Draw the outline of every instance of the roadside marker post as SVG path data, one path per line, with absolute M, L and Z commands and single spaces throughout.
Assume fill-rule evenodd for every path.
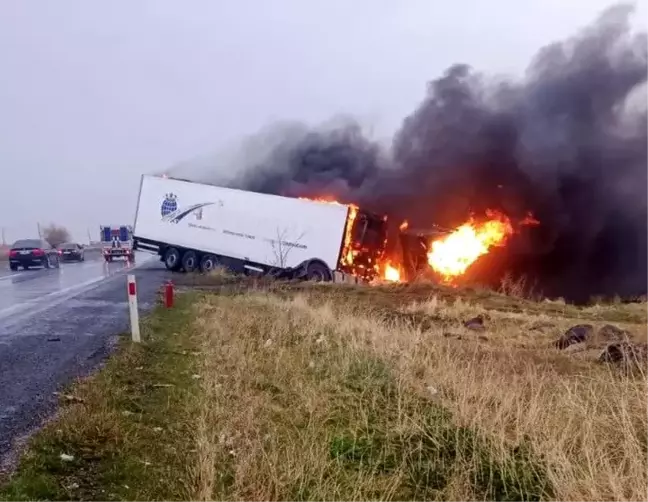
M 173 284 L 171 280 L 170 280 L 165 284 L 164 295 L 165 307 L 167 308 L 171 308 L 173 307 L 174 299 L 174 288 Z
M 137 296 L 135 275 L 131 274 L 127 274 L 127 287 L 130 318 L 132 341 L 138 343 L 141 341 L 140 335 Z

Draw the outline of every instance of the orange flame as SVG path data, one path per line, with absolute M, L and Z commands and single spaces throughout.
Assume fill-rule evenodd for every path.
M 352 236 L 353 224 L 358 214 L 359 208 L 356 204 L 343 204 L 349 207 L 342 252 L 341 263 L 344 266 L 351 267 L 355 256 L 353 248 Z M 303 197 L 299 197 L 300 199 L 323 203 L 339 205 L 343 205 L 332 197 L 330 196 L 320 196 L 315 198 Z
M 399 230 L 403 231 L 407 229 L 409 227 L 409 223 L 408 220 L 404 220 L 399 227 Z
M 354 257 L 352 246 L 352 234 L 353 224 L 357 216 L 358 212 L 358 207 L 354 205 L 349 205 L 349 208 L 346 225 L 345 232 L 342 259 L 342 264 L 348 266 L 352 264 Z
M 389 263 L 386 263 L 383 275 L 384 280 L 391 282 L 400 282 L 400 270 Z
M 472 218 L 448 235 L 432 242 L 427 256 L 429 265 L 442 276 L 446 282 L 450 282 L 452 278 L 462 275 L 478 258 L 486 254 L 492 246 L 502 246 L 508 237 L 514 232 L 509 218 L 502 214 L 494 211 L 488 211 L 487 215 L 490 219 L 484 222 L 477 222 Z
M 311 198 L 307 197 L 299 197 L 299 199 L 303 200 L 307 200 L 317 202 L 333 204 L 338 205 L 342 205 L 341 203 L 330 196 L 320 196 L 318 197 Z

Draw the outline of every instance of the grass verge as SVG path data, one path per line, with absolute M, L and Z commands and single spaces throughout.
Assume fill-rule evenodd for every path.
M 187 469 L 191 446 L 185 439 L 191 434 L 191 414 L 199 390 L 194 375 L 194 336 L 188 330 L 192 299 L 184 296 L 173 311 L 160 309 L 142 323 L 143 344 L 133 345 L 127 337 L 122 338 L 116 353 L 96 375 L 72 385 L 63 395 L 61 407 L 55 419 L 31 439 L 15 473 L 0 489 L 0 500 L 120 500 L 185 499 L 190 495 L 183 474 Z
M 551 349 L 551 341 L 572 324 L 588 321 L 597 327 L 614 321 L 641 340 L 646 338 L 646 305 L 593 306 L 581 309 L 554 302 L 536 304 L 477 291 L 466 295 L 392 287 L 364 288 L 329 285 L 297 285 L 237 284 L 229 277 L 220 292 L 182 297 L 178 310 L 155 313 L 144 331 L 146 343 L 137 348 L 125 344 L 102 372 L 72 391 L 86 402 L 65 407 L 60 417 L 35 438 L 17 474 L 4 489 L 4 498 L 96 499 L 289 500 L 319 499 L 542 500 L 643 500 L 648 481 L 646 373 L 623 374 L 580 353 Z M 463 326 L 463 320 L 482 313 L 486 327 L 477 333 Z M 73 454 L 75 461 L 61 462 L 60 453 Z

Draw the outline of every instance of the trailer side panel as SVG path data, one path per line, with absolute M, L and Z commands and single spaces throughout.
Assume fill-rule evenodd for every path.
M 348 206 L 263 194 L 148 175 L 142 177 L 134 232 L 135 238 L 237 259 L 282 268 L 295 267 L 306 260 L 319 258 L 332 270 L 336 269 L 348 211 Z

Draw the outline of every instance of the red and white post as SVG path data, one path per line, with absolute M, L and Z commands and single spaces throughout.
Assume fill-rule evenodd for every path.
M 132 341 L 139 343 L 141 340 L 140 336 L 138 308 L 135 275 L 129 273 L 127 277 L 128 293 L 128 299 L 130 316 L 130 320 L 132 337 Z

